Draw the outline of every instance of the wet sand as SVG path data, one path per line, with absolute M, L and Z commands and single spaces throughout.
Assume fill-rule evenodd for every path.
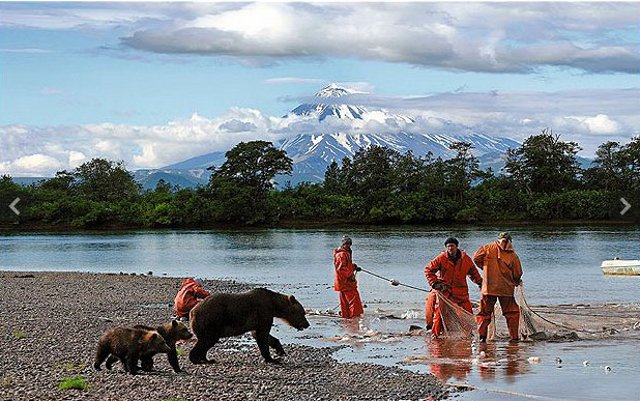
M 155 372 L 129 375 L 117 364 L 112 371 L 95 371 L 92 366 L 97 340 L 106 328 L 119 325 L 145 324 L 154 326 L 169 320 L 173 315 L 171 307 L 174 296 L 182 280 L 177 278 L 84 273 L 16 272 L 0 272 L 0 310 L 3 322 L 0 331 L 0 400 L 66 399 L 125 400 L 242 400 L 246 399 L 277 400 L 398 400 L 441 399 L 447 397 L 452 390 L 444 387 L 431 375 L 371 364 L 339 363 L 331 356 L 339 346 L 315 347 L 284 344 L 288 354 L 281 366 L 265 364 L 254 341 L 247 337 L 227 339 L 218 344 L 208 355 L 218 361 L 211 365 L 192 365 L 187 356 L 192 344 L 179 344 L 179 360 L 186 373 L 175 374 L 163 354 L 155 357 Z M 238 292 L 251 287 L 243 283 L 208 280 L 205 286 L 212 291 Z M 59 383 L 66 378 L 79 376 L 86 380 L 88 389 L 59 390 Z

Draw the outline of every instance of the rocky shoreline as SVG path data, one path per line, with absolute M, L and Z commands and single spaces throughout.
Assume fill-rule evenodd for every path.
M 369 364 L 338 363 L 331 356 L 336 347 L 318 348 L 288 344 L 284 345 L 288 355 L 281 365 L 267 365 L 260 356 L 254 341 L 246 338 L 226 339 L 212 351 L 217 362 L 212 365 L 193 365 L 186 358 L 192 344 L 179 345 L 179 360 L 186 373 L 175 374 L 163 354 L 155 357 L 155 372 L 130 376 L 118 365 L 111 371 L 95 371 L 92 366 L 97 340 L 107 327 L 140 324 L 156 325 L 168 321 L 173 315 L 171 308 L 173 298 L 182 280 L 156 276 L 53 272 L 16 272 L 0 271 L 0 310 L 4 319 L 0 330 L 0 400 L 145 400 L 172 401 L 222 400 L 404 400 L 443 399 L 450 393 L 431 375 L 413 373 L 405 370 Z M 237 292 L 251 288 L 246 284 L 224 281 L 207 281 L 206 285 L 211 291 Z M 60 383 L 71 376 L 86 380 L 87 389 L 59 389 Z

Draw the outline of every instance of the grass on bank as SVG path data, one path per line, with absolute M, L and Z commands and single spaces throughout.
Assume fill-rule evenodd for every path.
M 22 339 L 26 338 L 26 334 L 23 330 L 19 329 L 20 330 L 15 330 L 12 334 L 15 339 Z
M 80 376 L 75 376 L 77 377 L 72 377 L 63 379 L 58 385 L 59 389 L 64 390 L 75 389 L 84 390 L 88 388 L 89 386 L 84 377 Z

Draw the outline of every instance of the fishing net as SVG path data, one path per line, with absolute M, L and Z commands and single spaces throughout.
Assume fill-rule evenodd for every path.
M 439 291 L 437 291 L 436 296 L 442 322 L 443 330 L 444 335 L 448 338 L 472 338 L 477 334 L 475 316 L 458 305 Z
M 573 341 L 582 339 L 621 338 L 640 338 L 640 304 L 615 304 L 593 305 L 578 304 L 549 306 L 530 306 L 525 296 L 524 285 L 516 287 L 514 295 L 519 306 L 520 312 L 519 332 L 522 339 L 537 341 Z M 472 338 L 478 335 L 475 316 L 479 308 L 478 304 L 474 304 L 474 314 L 468 312 L 438 291 L 437 298 L 442 319 L 444 335 L 448 338 Z M 488 331 L 488 339 L 509 338 L 506 322 L 498 302 L 496 302 L 492 319 Z

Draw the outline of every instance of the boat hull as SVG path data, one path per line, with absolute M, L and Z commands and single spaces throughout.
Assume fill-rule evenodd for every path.
M 612 275 L 635 276 L 640 276 L 640 260 L 612 260 L 610 261 L 604 261 L 601 266 L 602 270 L 605 275 Z

